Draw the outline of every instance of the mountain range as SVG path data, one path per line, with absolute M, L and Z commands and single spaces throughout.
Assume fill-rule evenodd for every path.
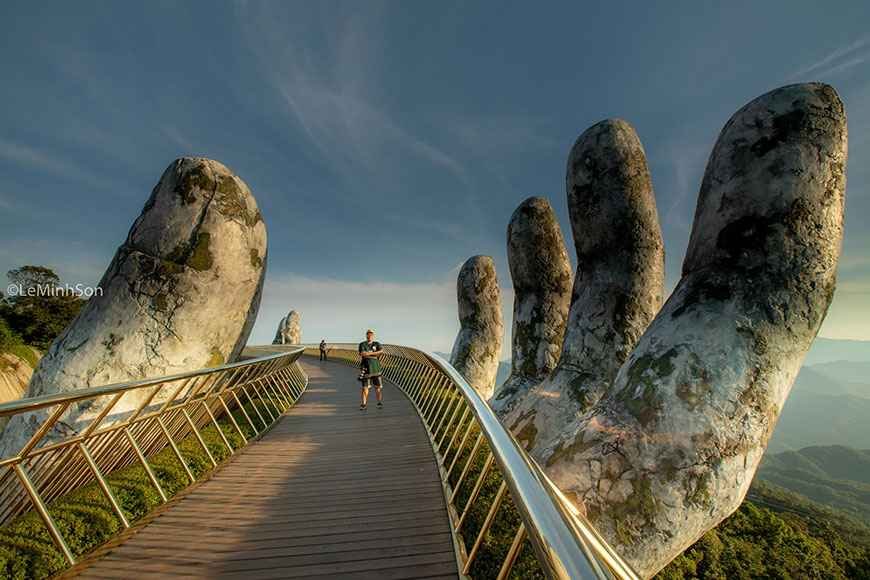
M 807 497 L 814 501 L 835 507 L 870 524 L 870 449 L 861 450 L 842 446 L 810 446 L 797 451 L 788 451 L 780 453 L 766 453 L 755 478 L 772 483 Z

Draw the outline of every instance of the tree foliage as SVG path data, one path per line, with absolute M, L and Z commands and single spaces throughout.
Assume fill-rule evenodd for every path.
M 703 537 L 656 576 L 660 580 L 788 579 L 793 578 L 843 579 L 870 579 L 870 546 L 867 526 L 847 517 L 843 519 L 833 510 L 819 506 L 769 485 L 755 486 L 754 499 L 745 501 L 736 512 Z
M 64 288 L 58 275 L 49 268 L 41 266 L 26 265 L 6 273 L 12 286 L 17 290 L 7 295 L 0 302 L 0 315 L 12 333 L 20 337 L 25 344 L 33 346 L 41 350 L 46 350 L 51 343 L 70 323 L 81 309 L 85 301 L 71 289 Z

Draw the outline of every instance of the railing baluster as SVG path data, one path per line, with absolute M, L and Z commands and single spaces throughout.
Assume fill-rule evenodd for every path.
M 473 427 L 475 423 L 473 417 L 469 422 L 463 437 L 447 471 L 445 476 L 449 482 L 449 477 L 461 454 L 469 437 Z
M 269 404 L 267 404 L 267 400 L 264 397 L 260 387 L 258 383 L 260 381 L 256 381 L 251 383 L 250 382 L 250 386 L 256 394 L 257 398 L 260 402 L 266 413 L 270 418 L 270 420 L 266 426 L 270 425 L 277 419 L 273 412 Z M 268 400 L 271 402 L 271 399 Z
M 217 399 L 220 403 L 224 409 L 226 415 L 236 430 L 236 431 L 243 441 L 243 444 L 247 444 L 248 440 L 225 401 L 223 397 L 223 393 L 217 395 Z
M 493 463 L 494 459 L 493 454 L 489 453 L 482 469 L 477 479 L 460 517 L 455 527 L 455 531 L 459 531 L 478 496 Z
M 475 558 L 491 525 L 500 506 L 505 493 L 507 489 L 507 483 L 503 480 L 492 503 L 485 519 L 479 531 L 472 549 L 469 553 L 468 557 L 462 572 L 464 574 L 468 574 Z
M 518 528 L 512 543 L 504 560 L 496 580 L 503 580 L 509 576 L 526 536 L 525 524 L 521 522 Z
M 247 390 L 247 388 L 251 384 L 241 387 L 240 389 L 246 397 L 262 423 L 264 431 L 268 427 L 269 423 L 266 422 L 263 416 L 260 412 L 252 397 L 250 395 Z
M 41 498 L 38 491 L 31 480 L 27 472 L 21 463 L 15 463 L 12 467 L 47 528 L 52 538 L 60 549 L 68 563 L 71 565 L 75 564 L 75 559 L 71 551 Z
M 438 378 L 439 389 L 439 393 L 438 397 L 431 407 L 427 416 L 427 425 L 433 425 L 438 418 L 444 406 L 449 398 L 449 387 L 448 389 L 449 379 L 440 375 Z M 436 430 L 432 428 L 432 433 L 434 434 Z
M 482 444 L 484 438 L 483 433 L 479 433 L 474 445 L 469 454 L 467 461 L 453 489 L 450 499 L 450 503 L 453 503 L 460 489 L 464 479 L 470 469 L 477 452 Z
M 130 444 L 152 484 L 160 496 L 163 503 L 167 502 L 168 498 L 159 481 L 156 475 L 151 467 L 129 428 L 124 428 L 124 431 Z
M 104 495 L 105 495 L 114 511 L 121 521 L 124 528 L 129 528 L 130 524 L 119 503 L 110 488 L 88 448 L 84 442 L 79 442 L 78 447 L 82 455 L 86 461 Z
M 157 417 L 157 421 L 173 452 L 183 468 L 191 483 L 195 483 L 196 479 L 178 447 L 173 439 L 171 434 L 166 425 L 162 417 Z
M 453 444 L 469 412 L 468 406 L 464 404 L 464 410 L 453 430 L 453 433 L 446 449 L 442 454 L 442 458 L 439 458 L 439 463 L 443 464 L 443 459 L 452 447 Z M 453 424 L 453 422 L 461 407 L 463 407 L 461 400 L 454 411 L 454 414 L 444 431 L 438 443 L 437 449 L 440 451 L 446 436 Z
M 217 467 L 217 462 L 213 456 L 200 432 L 197 428 L 186 407 L 181 409 L 184 418 L 192 430 L 195 437 L 208 458 L 213 467 Z
M 259 431 L 254 424 L 251 418 L 245 409 L 240 399 L 235 391 L 232 391 L 232 395 L 237 404 L 239 409 L 248 422 L 255 435 L 255 436 L 259 435 Z M 250 397 L 247 398 L 250 400 Z

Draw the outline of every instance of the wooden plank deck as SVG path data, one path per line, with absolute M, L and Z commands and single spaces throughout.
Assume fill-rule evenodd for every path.
M 366 412 L 358 410 L 358 385 L 354 369 L 338 363 L 321 363 L 306 358 L 304 364 L 311 381 L 301 401 L 259 442 L 253 444 L 220 471 L 117 546 L 110 549 L 78 573 L 81 578 L 135 578 L 175 576 L 207 578 L 285 578 L 322 576 L 332 578 L 457 578 L 457 567 L 440 480 L 429 440 L 410 402 L 393 386 L 384 382 L 385 408 L 378 411 L 371 402 Z

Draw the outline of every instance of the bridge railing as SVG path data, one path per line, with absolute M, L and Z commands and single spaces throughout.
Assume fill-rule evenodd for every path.
M 203 430 L 213 426 L 230 456 L 236 451 L 229 439 L 246 444 L 251 435 L 258 437 L 272 426 L 283 412 L 295 403 L 307 386 L 308 379 L 298 362 L 304 349 L 300 348 L 225 365 L 156 378 L 83 389 L 0 404 L 0 420 L 5 425 L 17 416 L 22 416 L 36 431 L 13 455 L 0 459 L 0 523 L 4 524 L 33 509 L 37 511 L 53 540 L 70 565 L 75 563 L 75 558 L 50 512 L 51 502 L 83 486 L 96 483 L 124 528 L 130 527 L 130 522 L 106 477 L 113 472 L 137 464 L 143 468 L 149 481 L 164 503 L 170 499 L 148 459 L 168 448 L 180 464 L 191 484 L 197 480 L 180 443 L 193 436 L 214 468 L 218 463 L 203 438 Z
M 447 361 L 437 355 L 398 345 L 385 345 L 381 361 L 385 377 L 399 387 L 414 405 L 430 437 L 441 476 L 459 563 L 462 574 L 474 578 L 528 578 L 545 576 L 551 578 L 639 578 L 633 571 L 562 494 L 499 421 L 485 401 Z M 330 344 L 328 357 L 358 367 L 360 358 L 355 344 Z M 305 355 L 318 356 L 318 347 L 306 345 Z

